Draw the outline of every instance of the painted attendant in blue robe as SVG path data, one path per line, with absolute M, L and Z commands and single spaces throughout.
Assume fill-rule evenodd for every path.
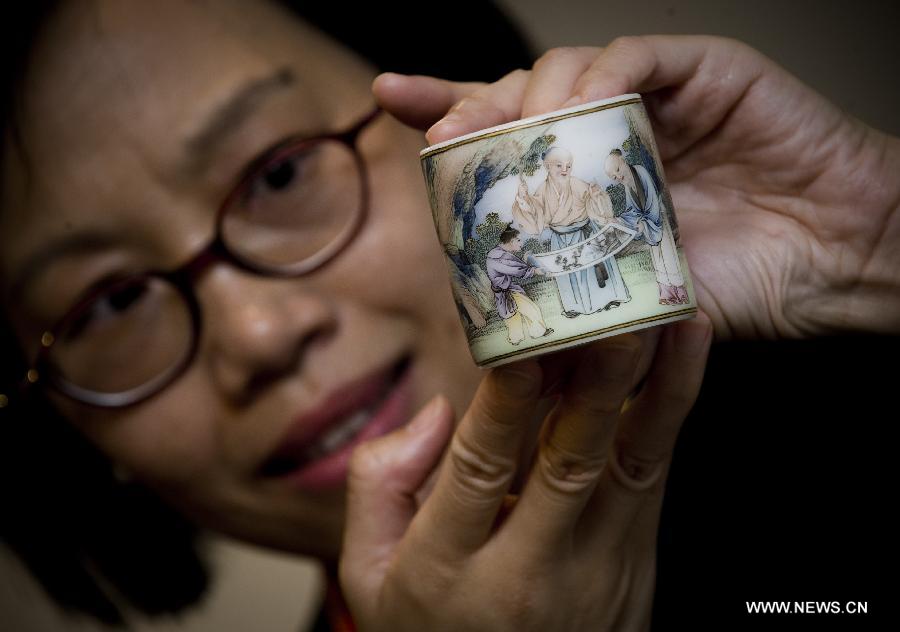
M 662 212 L 661 198 L 652 178 L 646 168 L 641 165 L 629 165 L 620 149 L 614 149 L 609 154 L 605 164 L 606 173 L 612 179 L 624 185 L 625 191 L 625 211 L 616 219 L 638 233 L 634 239 L 645 241 L 650 247 L 651 258 L 659 289 L 659 303 L 665 305 L 689 304 L 690 300 L 687 293 L 676 246 L 672 232 Z

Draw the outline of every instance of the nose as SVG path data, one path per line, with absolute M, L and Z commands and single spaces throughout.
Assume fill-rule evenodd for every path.
M 223 264 L 214 266 L 205 276 L 197 291 L 203 309 L 205 329 L 199 356 L 205 364 L 214 385 L 225 397 L 234 402 L 245 402 L 270 385 L 290 375 L 299 374 L 307 357 L 316 344 L 325 340 L 335 329 L 337 321 L 330 300 L 307 279 L 281 279 L 256 276 Z

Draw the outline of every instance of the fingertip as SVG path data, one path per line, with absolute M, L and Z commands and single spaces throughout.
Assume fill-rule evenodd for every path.
M 446 428 L 452 425 L 453 410 L 445 395 L 437 394 L 430 400 L 404 425 L 384 435 L 372 438 L 356 447 L 354 451 L 354 457 L 363 462 L 364 469 L 371 469 L 375 466 L 383 467 L 393 462 L 402 462 L 415 457 L 418 452 L 435 441 L 435 437 L 448 433 Z
M 431 145 L 443 142 L 462 135 L 460 128 L 460 123 L 451 115 L 443 118 L 430 127 L 426 133 L 426 140 Z
M 655 363 L 657 367 L 664 366 L 674 372 L 673 377 L 693 383 L 693 378 L 697 378 L 697 389 L 704 373 L 713 335 L 713 330 L 709 317 L 699 312 L 696 317 L 688 320 L 684 320 L 665 327 L 660 343 L 657 349 Z
M 698 309 L 694 319 L 692 319 L 694 323 L 698 324 L 702 324 L 712 330 L 713 327 L 711 319 L 702 309 Z
M 579 106 L 596 101 L 621 95 L 627 91 L 623 90 L 619 90 L 610 86 L 607 86 L 605 82 L 597 82 L 595 78 L 579 90 L 563 105 L 563 108 Z
M 493 378 L 503 391 L 509 395 L 523 399 L 535 397 L 539 394 L 543 378 L 542 369 L 536 360 L 525 360 L 495 369 L 492 373 Z
M 713 329 L 711 321 L 707 315 L 701 311 L 698 311 L 696 317 L 692 319 L 679 322 L 676 328 L 675 335 L 675 343 L 678 348 L 687 352 L 704 353 L 711 343 Z
M 419 434 L 426 433 L 433 430 L 442 422 L 446 422 L 448 418 L 452 421 L 453 414 L 452 407 L 448 399 L 442 394 L 438 394 L 431 399 L 423 408 L 406 426 L 407 433 Z
M 627 82 L 619 80 L 606 82 L 590 83 L 563 104 L 562 109 L 578 106 L 593 102 L 620 96 L 635 91 L 627 87 Z
M 483 131 L 511 120 L 501 107 L 489 99 L 471 97 L 460 100 L 439 120 L 427 131 L 426 138 L 430 144 L 434 144 L 457 138 L 470 133 Z
M 398 109 L 401 111 L 407 107 L 408 95 L 410 91 L 410 78 L 404 75 L 390 72 L 386 72 L 376 77 L 372 82 L 371 91 L 374 98 L 377 104 L 384 109 L 391 112 Z
M 643 346 L 643 338 L 635 332 L 629 332 L 612 337 L 600 342 L 609 346 L 625 348 L 630 350 L 639 351 Z
M 463 92 L 467 89 L 466 84 L 452 84 L 446 81 L 423 75 L 406 75 L 387 71 L 375 78 L 371 88 L 374 97 L 379 106 L 405 124 L 418 129 L 424 130 L 446 115 L 453 103 L 458 100 L 457 91 Z
M 383 85 L 387 82 L 388 84 L 398 73 L 391 72 L 383 72 L 377 75 L 373 81 L 373 86 L 378 86 Z
M 398 73 L 390 72 L 384 72 L 377 76 L 372 83 L 372 91 L 376 98 L 389 96 L 402 89 L 409 81 L 409 77 Z
M 638 336 L 632 333 L 627 333 L 599 340 L 585 346 L 579 357 L 578 367 L 590 368 L 598 365 L 607 365 L 613 363 L 624 366 L 629 366 L 635 363 L 643 346 L 643 340 Z

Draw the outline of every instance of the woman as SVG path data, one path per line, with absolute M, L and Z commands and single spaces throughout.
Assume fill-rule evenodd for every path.
M 367 471 L 380 461 L 360 452 L 347 530 L 348 560 L 361 568 L 349 577 L 368 580 L 371 558 L 408 518 L 405 493 L 418 489 L 450 438 L 451 404 L 463 417 L 481 376 L 468 358 L 433 235 L 415 155 L 422 137 L 383 114 L 373 116 L 370 87 L 375 74 L 364 62 L 274 6 L 257 3 L 137 5 L 109 2 L 86 7 L 75 2 L 57 6 L 32 50 L 15 121 L 22 143 L 8 147 L 3 221 L 4 269 L 10 321 L 27 358 L 35 358 L 45 329 L 55 338 L 47 353 L 57 383 L 46 391 L 56 408 L 117 464 L 200 525 L 251 541 L 335 560 L 341 545 L 349 456 L 361 442 L 403 426 L 437 393 L 444 397 L 407 426 L 420 433 L 402 431 L 371 451 L 390 449 L 404 469 Z M 466 450 L 418 515 L 441 523 L 425 531 L 412 569 L 434 568 L 426 552 L 482 530 L 505 497 L 516 445 L 525 441 L 541 383 L 534 364 L 494 374 L 460 427 Z M 579 410 L 617 405 L 630 388 L 635 341 L 602 346 L 610 360 L 586 353 L 572 406 L 563 406 L 561 455 L 581 455 L 596 470 L 600 438 L 577 445 L 605 427 Z M 543 515 L 548 502 L 560 505 L 545 537 L 576 522 L 559 510 L 586 502 L 592 476 L 562 498 L 519 503 Z M 642 546 L 638 599 L 646 601 L 652 556 L 650 547 Z M 592 363 L 610 372 L 609 384 L 584 385 Z M 706 327 L 686 326 L 687 340 L 701 349 L 708 338 Z M 514 552 L 534 528 L 530 521 L 510 532 Z M 700 352 L 684 372 L 695 391 L 703 358 Z M 219 228 L 215 260 L 199 256 Z M 347 131 L 340 140 L 322 136 Z M 408 603 L 397 612 L 415 614 Z
M 647 625 L 653 585 L 653 546 L 665 472 L 677 429 L 698 388 L 710 335 L 704 320 L 666 330 L 643 390 L 624 414 L 619 407 L 657 347 L 626 336 L 582 351 L 483 375 L 471 367 L 449 292 L 430 224 L 414 153 L 423 139 L 384 114 L 369 116 L 369 87 L 375 73 L 357 57 L 271 5 L 259 3 L 174 4 L 152 8 L 99 1 L 89 8 L 72 2 L 55 9 L 30 53 L 14 129 L 4 157 L 2 269 L 4 308 L 25 358 L 35 358 L 45 344 L 57 387 L 44 390 L 52 404 L 111 459 L 197 523 L 262 544 L 342 561 L 342 586 L 361 629 L 535 627 Z M 489 87 L 387 75 L 374 84 L 379 103 L 407 123 L 426 127 L 464 99 L 429 136 L 432 143 L 486 122 L 551 109 L 563 94 L 594 98 L 598 76 L 617 80 L 600 91 L 656 88 L 707 80 L 679 67 L 654 75 L 646 52 L 671 46 L 701 57 L 724 58 L 734 45 L 714 40 L 643 41 L 597 51 L 549 55 L 531 74 L 516 73 Z M 749 307 L 732 297 L 733 277 L 704 261 L 738 220 L 730 216 L 697 229 L 694 265 L 718 335 L 809 334 L 836 326 L 822 318 L 819 330 L 791 329 L 799 299 L 789 293 L 781 304 L 760 288 Z M 523 457 L 548 409 L 545 395 L 559 397 L 530 471 Z M 663 158 L 709 129 L 670 137 L 663 126 Z M 719 111 L 725 132 L 734 123 L 723 115 L 743 97 L 723 93 Z M 888 215 L 892 191 L 881 190 L 871 206 Z M 740 48 L 739 68 L 764 64 Z M 802 299 L 810 290 L 831 291 L 788 279 Z M 772 66 L 756 69 L 792 87 Z M 298 193 L 302 204 L 280 205 L 282 197 Z M 449 443 L 448 457 L 436 476 L 430 477 Z M 312 211 L 334 208 L 340 222 Z M 309 211 L 300 225 L 288 209 Z M 816 110 L 815 95 L 801 93 Z

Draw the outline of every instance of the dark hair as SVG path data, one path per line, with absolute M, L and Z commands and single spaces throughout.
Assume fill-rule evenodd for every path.
M 511 241 L 519 235 L 519 230 L 515 229 L 509 224 L 501 233 L 499 237 L 500 243 L 505 244 Z
M 48 592 L 63 608 L 89 614 L 111 625 L 125 623 L 119 604 L 125 603 L 147 614 L 174 612 L 198 600 L 209 582 L 206 569 L 196 551 L 196 528 L 140 485 L 117 480 L 108 459 L 65 421 L 42 397 L 34 397 L 24 404 L 0 409 L 0 422 L 5 433 L 0 456 L 0 474 L 4 503 L 3 539 L 15 551 Z M 452 11 L 433 16 L 379 3 L 356 5 L 352 10 L 330 3 L 309 3 L 287 0 L 282 3 L 383 70 L 434 75 L 457 80 L 495 80 L 512 69 L 530 66 L 532 57 L 522 37 L 497 8 L 485 2 L 457 2 Z M 3 7 L 0 29 L 7 50 L 0 65 L 4 89 L 1 106 L 4 133 L 15 142 L 18 137 L 16 94 L 27 71 L 30 54 L 44 24 L 59 4 L 58 0 L 35 0 Z M 0 392 L 21 378 L 27 365 L 10 327 L 0 312 Z M 469 41 L 490 42 L 490 48 L 452 45 L 463 32 Z
M 609 153 L 610 156 L 614 156 L 613 155 L 621 157 L 623 156 L 623 154 L 621 150 L 617 148 L 613 148 Z

